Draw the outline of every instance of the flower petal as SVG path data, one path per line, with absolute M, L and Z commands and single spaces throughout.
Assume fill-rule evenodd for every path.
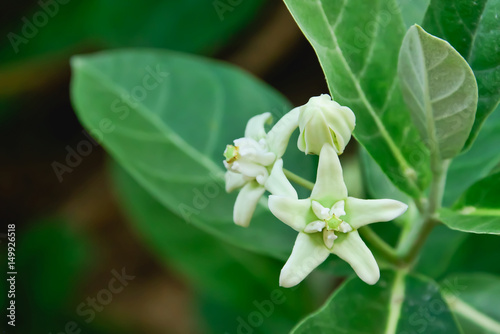
M 365 282 L 371 285 L 375 284 L 380 277 L 380 273 L 378 265 L 370 250 L 363 241 L 359 235 L 358 231 L 355 230 L 346 234 L 342 233 L 338 233 L 338 237 L 333 246 L 332 252 L 345 261 L 349 263 L 359 277 Z
M 405 204 L 396 200 L 388 199 L 382 199 L 366 200 L 349 197 L 346 201 L 346 208 L 348 213 L 348 217 L 346 220 L 352 227 L 356 229 L 371 223 L 389 221 L 403 214 L 407 210 L 408 206 Z
M 293 248 L 292 253 L 281 271 L 279 282 L 280 286 L 285 287 L 293 287 L 299 283 L 310 273 L 326 259 L 330 253 L 328 249 L 325 247 L 321 233 L 310 234 L 303 233 L 299 233 Z
M 270 150 L 276 154 L 278 158 L 282 157 L 286 150 L 290 137 L 293 132 L 298 126 L 298 119 L 300 112 L 299 108 L 294 108 L 282 117 L 272 128 L 267 135 L 267 142 Z
M 318 218 L 322 220 L 328 220 L 331 218 L 332 218 L 329 212 L 330 211 L 329 209 L 324 207 L 318 202 L 313 200 L 312 203 L 312 207 L 313 211 Z
M 267 112 L 262 114 L 252 117 L 247 123 L 245 131 L 245 137 L 254 139 L 258 141 L 260 139 L 265 138 L 266 134 L 264 126 L 265 123 L 269 123 L 272 119 L 271 113 Z
M 275 195 L 294 198 L 294 199 L 298 199 L 297 193 L 295 189 L 291 184 L 285 175 L 283 171 L 283 161 L 284 160 L 280 159 L 275 162 L 270 175 L 267 180 L 265 184 L 266 189 L 273 195 Z
M 264 184 L 268 176 L 268 172 L 267 168 L 254 162 L 248 161 L 242 160 L 244 161 L 236 161 L 229 165 L 230 170 L 238 172 L 250 178 L 259 178 L 258 181 L 260 184 Z
M 310 199 L 304 199 L 298 200 L 293 198 L 281 196 L 269 195 L 268 205 L 270 210 L 277 218 L 297 231 L 302 231 L 307 224 L 315 220 L 312 214 L 310 213 L 311 203 Z
M 326 247 L 331 250 L 334 244 L 334 241 L 338 238 L 334 232 L 335 231 L 330 231 L 326 229 L 324 230 L 323 231 L 323 240 Z
M 345 215 L 346 215 L 345 208 L 345 201 L 343 200 L 336 202 L 332 207 L 329 212 L 330 215 L 334 215 L 339 218 Z
M 232 192 L 232 191 L 241 187 L 248 181 L 242 174 L 236 173 L 229 171 L 228 170 L 225 174 L 225 184 L 226 192 Z
M 311 194 L 311 198 L 319 202 L 326 207 L 332 207 L 334 203 L 343 200 L 347 197 L 347 189 L 343 179 L 342 168 L 337 154 L 332 146 L 325 144 L 322 148 L 320 154 L 319 163 L 316 182 Z
M 265 188 L 256 182 L 250 182 L 244 186 L 241 190 L 238 195 L 234 206 L 233 215 L 233 219 L 236 224 L 245 227 L 249 225 L 254 212 L 258 202 L 261 197 L 265 192 Z
M 320 232 L 323 230 L 326 225 L 325 221 L 321 220 L 316 220 L 306 225 L 306 226 L 303 231 L 303 232 L 307 233 L 311 233 Z

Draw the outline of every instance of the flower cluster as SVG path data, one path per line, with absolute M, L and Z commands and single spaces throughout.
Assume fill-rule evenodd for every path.
M 310 98 L 308 103 L 292 110 L 279 120 L 267 134 L 264 128 L 265 123 L 270 121 L 270 113 L 255 116 L 248 122 L 245 132 L 245 137 L 235 140 L 233 145 L 228 145 L 224 151 L 226 171 L 226 190 L 231 191 L 238 188 L 242 188 L 237 198 L 233 212 L 235 224 L 248 226 L 258 201 L 267 189 L 270 193 L 268 204 L 271 212 L 280 220 L 299 233 L 290 256 L 283 268 L 280 277 L 280 286 L 291 287 L 299 283 L 332 253 L 349 263 L 359 277 L 368 284 L 375 284 L 380 276 L 378 265 L 371 252 L 359 235 L 357 230 L 361 227 L 372 223 L 392 220 L 405 212 L 408 205 L 395 200 L 386 199 L 366 200 L 349 197 L 347 191 L 338 155 L 343 153 L 345 147 L 349 141 L 355 125 L 355 116 L 349 108 L 341 106 L 327 95 Z M 282 157 L 286 149 L 291 134 L 298 126 L 300 130 L 298 148 L 307 154 L 319 154 L 319 162 L 316 180 L 309 198 L 299 199 L 296 191 L 284 174 Z

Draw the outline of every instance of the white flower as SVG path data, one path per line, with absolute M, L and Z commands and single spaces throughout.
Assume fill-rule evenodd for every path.
M 255 116 L 248 121 L 245 131 L 245 137 L 234 140 L 234 145 L 228 145 L 224 153 L 225 159 L 224 164 L 227 169 L 225 177 L 227 193 L 242 187 L 236 199 L 233 212 L 233 219 L 236 224 L 243 226 L 248 226 L 260 198 L 266 190 L 277 195 L 297 197 L 295 190 L 283 173 L 283 162 L 281 158 L 285 152 L 291 133 L 298 127 L 298 110 L 294 109 L 281 118 L 267 134 L 263 126 L 272 120 L 270 112 Z
M 269 196 L 269 208 L 276 217 L 299 232 L 291 255 L 281 271 L 280 280 L 280 286 L 291 287 L 301 282 L 306 276 L 326 259 L 330 253 L 335 254 L 350 264 L 358 276 L 368 284 L 375 284 L 380 276 L 379 268 L 371 252 L 360 237 L 357 229 L 365 225 L 376 222 L 389 221 L 403 214 L 407 210 L 407 205 L 398 201 L 388 199 L 366 200 L 348 197 L 347 190 L 343 180 L 342 169 L 337 154 L 332 146 L 325 144 L 321 149 L 316 183 L 309 198 L 300 200 L 282 196 Z
M 304 105 L 297 108 L 300 110 L 299 122 L 300 134 L 298 140 L 298 149 L 308 154 L 319 154 L 322 147 L 327 143 L 334 147 L 335 151 L 339 154 L 343 153 L 345 147 L 349 141 L 353 130 L 355 126 L 355 114 L 347 107 L 343 106 L 332 100 L 328 94 L 323 94 L 317 97 L 313 97 Z

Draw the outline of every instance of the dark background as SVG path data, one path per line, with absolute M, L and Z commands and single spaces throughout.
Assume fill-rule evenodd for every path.
M 54 162 L 64 162 L 70 148 L 74 148 L 85 136 L 72 108 L 69 98 L 70 69 L 68 60 L 71 55 L 118 47 L 160 47 L 202 54 L 235 64 L 261 78 L 289 98 L 294 105 L 303 104 L 312 96 L 328 92 L 317 58 L 281 1 L 265 1 L 251 10 L 243 3 L 224 15 L 243 15 L 245 21 L 208 46 L 195 48 L 183 43 L 182 34 L 197 36 L 194 22 L 217 15 L 215 7 L 200 17 L 188 15 L 179 30 L 150 27 L 142 32 L 138 28 L 151 26 L 151 16 L 139 14 L 133 16 L 123 1 L 88 1 L 96 6 L 101 3 L 116 9 L 108 11 L 108 15 L 97 19 L 82 1 L 74 0 L 59 7 L 58 13 L 40 28 L 38 34 L 19 46 L 17 54 L 8 38 L 10 32 L 21 36 L 25 18 L 31 19 L 40 9 L 39 2 L 23 0 L 9 3 L 3 1 L 0 15 L 0 193 L 2 232 L 5 233 L 7 224 L 16 224 L 16 264 L 18 272 L 16 286 L 17 315 L 16 330 L 7 326 L 3 316 L 1 326 L 9 333 L 59 333 L 74 316 L 74 307 L 88 296 L 95 296 L 110 280 L 112 268 L 125 268 L 137 278 L 97 315 L 95 324 L 82 333 L 203 333 L 203 319 L 193 302 L 196 291 L 174 272 L 157 262 L 133 232 L 119 206 L 106 170 L 107 157 L 102 148 L 97 147 L 69 173 L 64 173 L 62 183 L 58 180 L 53 166 Z M 174 14 L 170 11 L 155 10 L 154 15 L 167 21 Z M 5 235 L 1 235 L 2 253 L 6 250 Z M 131 26 L 125 29 L 117 28 L 128 20 Z M 144 7 L 156 1 L 144 1 Z M 151 31 L 158 35 L 150 40 Z M 169 40 L 168 45 L 162 45 L 162 40 Z M 252 12 L 244 15 L 240 12 L 247 10 Z M 86 240 L 80 245 L 80 236 Z M 107 36 L 104 43 L 101 35 Z

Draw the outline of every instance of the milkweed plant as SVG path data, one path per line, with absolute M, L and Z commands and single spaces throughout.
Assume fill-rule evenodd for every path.
M 73 58 L 72 100 L 80 120 L 116 161 L 113 174 L 127 211 L 137 222 L 136 227 L 152 247 L 181 257 L 179 269 L 189 277 L 210 277 L 201 280 L 203 288 L 217 290 L 212 271 L 206 274 L 192 259 L 201 257 L 209 264 L 232 267 L 253 264 L 243 277 L 262 280 L 268 271 L 254 259 L 273 259 L 268 286 L 283 289 L 289 298 L 299 298 L 296 288 L 320 290 L 325 304 L 301 320 L 295 317 L 293 333 L 500 333 L 498 257 L 500 249 L 494 235 L 500 234 L 500 156 L 499 143 L 500 55 L 500 1 L 433 1 L 414 4 L 384 0 L 376 1 L 284 0 L 290 12 L 315 51 L 325 75 L 329 90 L 294 108 L 277 91 L 235 67 L 213 60 L 161 50 L 124 50 Z M 347 145 L 357 151 L 364 191 L 352 193 L 344 177 L 353 165 L 342 166 Z M 240 280 L 222 276 L 229 294 L 254 298 L 258 290 Z M 248 332 L 262 326 L 236 320 L 233 331 Z M 165 241 L 182 237 L 191 247 Z M 284 317 L 293 317 L 286 307 L 297 307 L 291 303 L 283 309 Z M 154 207 L 161 211 L 153 216 L 150 210 Z

